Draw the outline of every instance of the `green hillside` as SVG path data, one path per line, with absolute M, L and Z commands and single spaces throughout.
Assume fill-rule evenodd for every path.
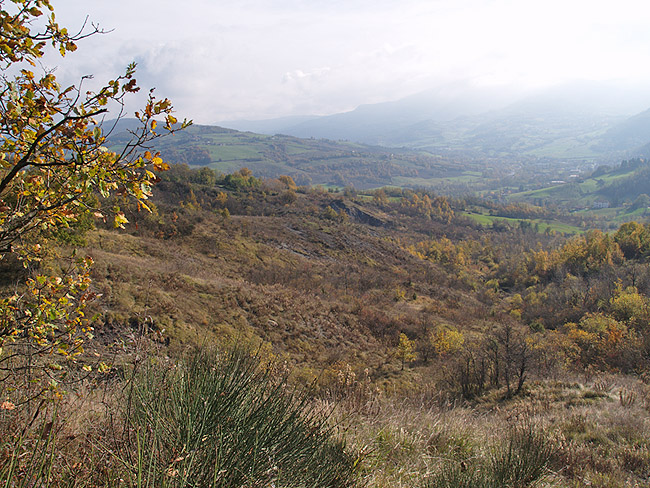
M 650 164 L 642 159 L 625 161 L 619 166 L 614 168 L 600 167 L 587 178 L 577 178 L 569 182 L 535 190 L 514 193 L 509 196 L 510 201 L 523 201 L 533 203 L 537 205 L 557 205 L 572 211 L 595 215 L 613 222 L 629 220 L 645 216 L 648 208 L 645 195 L 650 194 Z
M 289 175 L 300 185 L 314 184 L 365 188 L 410 183 L 414 184 L 432 182 L 461 175 L 463 171 L 450 160 L 424 153 L 399 149 L 373 147 L 354 143 L 312 139 L 303 139 L 282 135 L 266 135 L 235 131 L 219 127 L 195 125 L 171 137 L 163 138 L 157 141 L 155 148 L 160 151 L 165 159 L 173 163 L 186 163 L 192 166 L 206 166 L 225 173 L 230 173 L 246 166 L 262 177 L 276 177 L 280 175 Z M 129 135 L 126 131 L 110 137 L 115 148 L 129 140 Z

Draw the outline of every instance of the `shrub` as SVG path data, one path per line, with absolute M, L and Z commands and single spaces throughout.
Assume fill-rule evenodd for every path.
M 213 354 L 203 351 L 194 352 L 184 361 L 170 367 L 152 367 L 136 377 L 131 394 L 129 449 L 120 456 L 130 469 L 138 486 L 229 487 L 255 486 L 310 487 L 346 487 L 354 485 L 355 462 L 327 424 L 327 416 L 311 407 L 307 396 L 289 392 L 285 380 L 277 378 L 270 367 L 262 368 L 258 357 L 239 349 L 227 353 Z

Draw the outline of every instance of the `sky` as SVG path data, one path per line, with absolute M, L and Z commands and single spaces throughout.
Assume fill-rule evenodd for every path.
M 69 84 L 91 73 L 97 82 L 117 77 L 132 60 L 138 63 L 137 79 L 141 88 L 155 87 L 157 95 L 171 99 L 179 115 L 203 124 L 236 119 L 261 119 L 293 115 L 323 115 L 351 110 L 360 105 L 393 100 L 436 87 L 452 85 L 494 87 L 516 90 L 540 88 L 574 80 L 598 80 L 650 83 L 650 2 L 643 0 L 285 0 L 53 0 L 58 22 L 73 31 L 81 26 L 85 18 L 110 32 L 79 41 L 79 50 L 62 58 L 49 55 L 44 62 L 55 69 L 60 82 Z

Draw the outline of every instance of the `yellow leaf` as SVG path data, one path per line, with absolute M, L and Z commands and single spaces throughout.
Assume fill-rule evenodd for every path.
M 117 228 L 124 228 L 124 224 L 129 222 L 128 220 L 122 212 L 120 212 L 115 215 L 114 222 L 114 226 Z
M 169 169 L 169 165 L 162 160 L 161 158 L 157 157 L 153 159 L 154 169 L 157 171 L 166 171 Z
M 14 410 L 15 408 L 15 404 L 12 403 L 7 400 L 0 404 L 0 409 L 5 410 Z

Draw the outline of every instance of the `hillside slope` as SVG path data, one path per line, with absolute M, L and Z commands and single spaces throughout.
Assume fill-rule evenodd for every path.
M 282 133 L 305 138 L 312 137 L 354 141 L 385 146 L 401 146 L 457 155 L 516 157 L 526 156 L 564 160 L 592 160 L 607 162 L 638 155 L 638 148 L 648 143 L 646 115 L 638 112 L 647 108 L 650 101 L 644 89 L 628 90 L 604 83 L 573 83 L 527 94 L 517 93 L 516 89 L 508 90 L 457 86 L 422 92 L 400 100 L 361 106 L 352 111 L 302 120 L 291 118 L 241 123 L 232 120 L 229 126 L 269 133 Z
M 262 344 L 301 367 L 305 375 L 340 362 L 369 369 L 378 379 L 400 378 L 397 347 L 401 332 L 414 340 L 420 352 L 419 364 L 436 381 L 448 381 L 451 369 L 430 369 L 432 357 L 445 364 L 450 357 L 433 353 L 432 332 L 462 334 L 468 354 L 485 354 L 485 340 L 506 326 L 543 342 L 550 339 L 542 331 L 549 329 L 568 334 L 567 323 L 580 324 L 594 314 L 610 313 L 617 297 L 632 283 L 642 295 L 650 291 L 650 269 L 644 257 L 648 252 L 645 237 L 635 238 L 645 227 L 623 227 L 612 237 L 592 230 L 568 239 L 553 230 L 557 216 L 542 208 L 523 205 L 482 204 L 479 200 L 452 200 L 425 192 L 391 189 L 362 193 L 332 193 L 317 189 L 296 190 L 290 180 L 260 180 L 245 172 L 222 176 L 206 184 L 206 171 L 179 166 L 172 168 L 157 187 L 152 214 L 122 207 L 134 226 L 129 233 L 101 229 L 88 236 L 85 252 L 95 258 L 94 283 L 102 298 L 95 306 L 102 318 L 97 327 L 98 336 L 110 340 L 144 328 L 176 350 L 190 344 L 239 340 Z M 644 363 L 635 348 L 642 347 L 631 339 L 624 360 L 617 352 L 601 359 L 628 370 Z
M 428 179 L 459 176 L 464 169 L 451 160 L 424 153 L 395 148 L 388 149 L 347 142 L 337 142 L 329 140 L 304 139 L 282 135 L 267 135 L 242 132 L 215 126 L 193 125 L 186 130 L 156 141 L 154 148 L 160 151 L 165 159 L 173 163 L 184 163 L 194 166 L 206 166 L 228 174 L 244 167 L 250 168 L 258 176 L 270 178 L 288 174 L 300 185 L 316 184 L 340 186 L 352 185 L 359 189 L 396 184 L 402 178 Z M 122 121 L 111 134 L 109 140 L 113 147 L 118 148 L 129 141 L 128 121 Z

